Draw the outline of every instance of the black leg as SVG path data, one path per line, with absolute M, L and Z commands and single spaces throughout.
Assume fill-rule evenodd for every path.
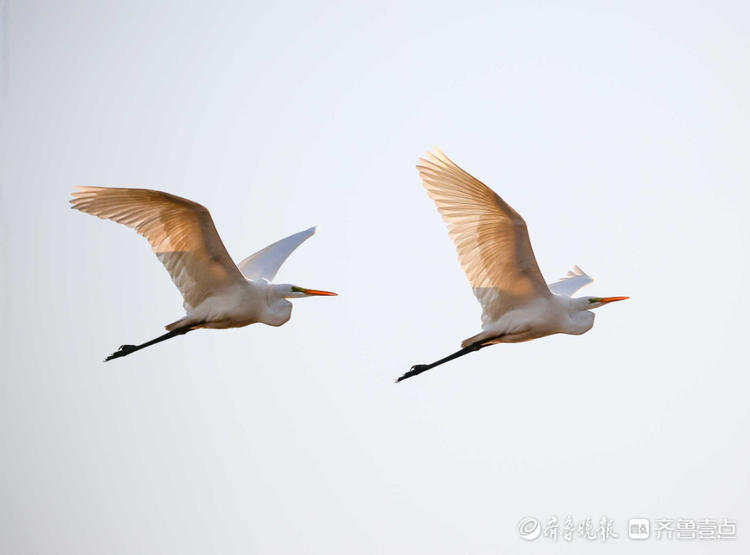
M 124 345 L 120 346 L 119 350 L 105 358 L 105 362 L 117 358 L 123 357 L 144 348 L 179 335 L 183 335 L 195 328 L 189 327 L 178 328 L 154 339 L 139 345 Z
M 412 366 L 410 370 L 397 379 L 396 383 L 419 374 L 423 372 L 472 352 L 477 351 L 487 345 L 483 345 L 479 343 L 475 343 L 456 352 L 444 358 L 429 364 L 421 364 Z

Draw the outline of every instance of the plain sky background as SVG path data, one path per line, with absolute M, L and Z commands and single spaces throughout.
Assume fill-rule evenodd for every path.
M 569 553 L 747 553 L 750 548 L 748 354 L 750 75 L 750 5 L 746 2 L 251 2 L 243 3 L 2 1 L 0 149 L 0 351 L 0 553 L 16 554 L 544 553 L 553 550 L 551 541 L 523 542 L 516 528 L 522 517 L 612 518 L 620 537 L 604 546 L 578 538 L 554 549 Z M 412 365 L 442 357 L 480 329 L 480 309 L 462 273 L 445 227 L 413 169 L 418 157 L 434 145 L 491 186 L 526 218 L 542 273 L 553 282 L 576 263 L 598 280 L 581 294 L 632 296 L 630 301 L 599 309 L 592 332 L 487 349 L 395 386 L 393 380 Z M 180 295 L 144 240 L 122 226 L 69 210 L 67 202 L 75 185 L 132 186 L 163 189 L 207 205 L 235 261 L 290 233 L 318 224 L 318 233 L 290 257 L 276 280 L 337 291 L 340 297 L 296 300 L 291 322 L 278 329 L 259 325 L 231 331 L 199 331 L 106 365 L 101 360 L 121 344 L 147 341 L 182 314 Z M 631 541 L 624 531 L 630 517 L 737 519 L 739 540 L 731 543 Z

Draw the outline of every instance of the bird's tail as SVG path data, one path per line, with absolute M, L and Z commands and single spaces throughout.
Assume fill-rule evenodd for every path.
M 165 328 L 168 331 L 172 331 L 178 328 L 190 327 L 194 327 L 196 322 L 192 318 L 188 316 L 184 316 L 176 321 L 166 325 Z
M 482 344 L 488 339 L 494 336 L 497 336 L 497 333 L 493 333 L 485 331 L 483 331 L 462 341 L 461 345 L 463 349 L 464 348 L 477 344 Z

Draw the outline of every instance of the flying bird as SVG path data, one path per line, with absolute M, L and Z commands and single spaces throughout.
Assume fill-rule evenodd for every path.
M 575 292 L 594 280 L 577 267 L 556 283 L 546 284 L 534 255 L 525 221 L 516 211 L 491 189 L 462 169 L 436 148 L 436 154 L 428 153 L 427 159 L 421 157 L 417 167 L 424 186 L 449 228 L 449 234 L 456 246 L 460 263 L 483 310 L 481 332 L 463 341 L 460 350 L 433 363 L 415 365 L 395 381 L 401 381 L 449 361 L 494 344 L 522 342 L 558 333 L 580 335 L 591 329 L 594 322 L 593 309 L 629 297 L 571 297 Z
M 184 299 L 185 316 L 165 326 L 168 333 L 140 345 L 123 345 L 105 361 L 125 356 L 149 346 L 199 328 L 225 329 L 246 326 L 258 322 L 279 327 L 291 318 L 292 304 L 286 299 L 311 296 L 332 296 L 336 293 L 291 285 L 271 283 L 281 265 L 298 246 L 316 232 L 314 227 L 282 239 L 235 264 L 230 257 L 214 225 L 209 211 L 198 203 L 167 193 L 153 190 L 130 188 L 78 187 L 70 202 L 72 207 L 86 213 L 123 224 L 134 229 L 147 239 L 158 259 L 163 263 Z

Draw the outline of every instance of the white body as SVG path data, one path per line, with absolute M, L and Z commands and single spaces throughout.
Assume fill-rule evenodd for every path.
M 581 335 L 593 327 L 595 316 L 593 312 L 582 308 L 584 303 L 588 304 L 588 298 L 573 299 L 568 297 L 553 294 L 549 297 L 534 299 L 527 304 L 506 312 L 495 321 L 489 322 L 481 333 L 467 339 L 462 343 L 464 347 L 480 341 L 482 344 L 511 343 L 521 342 L 560 333 L 575 335 Z
M 272 326 L 280 326 L 290 320 L 292 309 L 292 303 L 274 293 L 274 285 L 263 279 L 257 280 L 247 280 L 226 290 L 219 295 L 208 297 L 196 307 L 186 307 L 187 316 L 165 327 L 169 329 L 186 326 L 195 326 L 216 329 L 221 329 L 241 327 L 256 323 L 262 323 Z

